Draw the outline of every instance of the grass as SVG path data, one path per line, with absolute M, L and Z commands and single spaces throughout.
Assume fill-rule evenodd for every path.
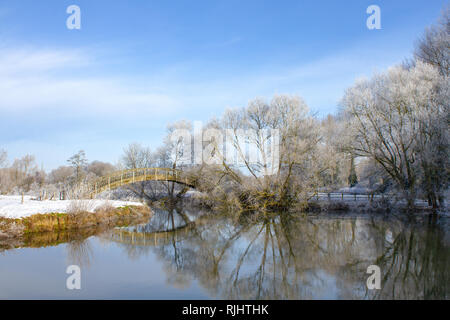
M 118 208 L 114 208 L 110 206 L 104 206 L 99 208 L 93 213 L 82 210 L 77 211 L 73 211 L 69 213 L 59 213 L 37 214 L 20 219 L 0 218 L 0 240 L 23 237 L 28 235 L 49 232 L 54 232 L 58 233 L 72 231 L 77 231 L 88 228 L 124 226 L 146 219 L 151 215 L 151 209 L 145 206 L 127 206 Z

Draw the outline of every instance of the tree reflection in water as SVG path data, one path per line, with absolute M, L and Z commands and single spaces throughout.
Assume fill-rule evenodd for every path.
M 449 297 L 449 277 L 448 272 L 450 249 L 446 221 L 406 222 L 396 218 L 367 217 L 308 217 L 292 214 L 267 215 L 253 221 L 236 222 L 220 214 L 193 214 L 178 208 L 157 211 L 148 225 L 130 228 L 120 235 L 109 236 L 123 247 L 132 259 L 155 251 L 164 263 L 169 283 L 177 287 L 187 286 L 193 280 L 198 281 L 209 293 L 211 297 L 227 299 L 315 299 L 320 298 L 353 299 L 444 299 Z M 367 290 L 367 266 L 375 264 L 382 269 L 382 290 Z
M 68 265 L 74 264 L 83 267 L 89 267 L 93 259 L 94 255 L 93 250 L 89 241 L 85 239 L 76 239 L 67 243 L 66 247 L 67 253 L 67 257 Z

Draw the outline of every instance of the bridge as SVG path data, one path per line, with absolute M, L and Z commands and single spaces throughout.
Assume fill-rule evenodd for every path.
M 132 169 L 117 171 L 102 177 L 88 184 L 85 188 L 84 192 L 89 195 L 90 198 L 94 198 L 94 196 L 103 192 L 112 190 L 133 183 L 147 181 L 157 181 L 174 182 L 185 186 L 189 188 L 195 188 L 196 180 L 181 170 L 166 168 L 138 168 L 136 169 Z

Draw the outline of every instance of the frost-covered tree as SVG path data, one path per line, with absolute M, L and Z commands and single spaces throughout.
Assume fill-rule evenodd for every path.
M 423 190 L 427 193 L 440 193 L 445 186 L 447 180 L 448 156 L 448 79 L 442 77 L 436 68 L 419 60 L 414 67 L 406 69 L 399 66 L 390 68 L 387 72 L 376 75 L 368 80 L 360 80 L 351 88 L 347 90 L 342 103 L 350 117 L 348 132 L 352 137 L 351 150 L 357 156 L 373 158 L 390 176 L 402 192 L 409 205 L 412 205 L 419 189 Z M 435 177 L 438 169 L 441 178 Z M 424 170 L 424 166 L 431 169 Z
M 305 199 L 312 190 L 316 190 L 319 182 L 320 162 L 317 158 L 317 148 L 320 137 L 317 121 L 310 115 L 307 105 L 300 97 L 287 95 L 276 95 L 270 102 L 260 99 L 251 100 L 247 107 L 226 111 L 219 125 L 223 132 L 226 132 L 225 148 L 218 143 L 215 151 L 220 159 L 225 175 L 234 182 L 233 192 L 245 206 L 256 208 L 285 208 L 289 207 L 300 198 Z M 257 157 L 251 157 L 250 152 L 256 153 Z M 232 159 L 238 161 L 229 161 L 230 154 Z
M 351 172 L 352 157 L 351 152 L 349 152 L 343 147 L 344 143 L 343 138 L 344 137 L 343 132 L 345 129 L 345 122 L 339 114 L 337 116 L 329 115 L 320 122 L 320 131 L 321 139 L 318 150 L 319 156 L 319 160 L 324 170 L 322 170 L 320 175 L 322 179 L 321 183 L 323 188 L 330 190 L 335 190 L 348 185 L 348 178 Z
M 88 173 L 92 173 L 95 177 L 101 177 L 106 175 L 115 171 L 116 169 L 112 164 L 104 162 L 98 161 L 93 161 L 88 165 L 86 169 Z
M 449 109 L 450 97 L 450 78 L 447 76 L 438 77 L 436 73 L 430 73 L 430 75 L 436 77 L 435 87 L 433 89 L 433 94 L 425 105 L 418 110 L 419 126 L 416 137 L 417 141 L 416 149 L 420 175 L 420 185 L 422 193 L 433 207 L 443 206 L 445 199 L 443 193 L 449 186 L 450 169 L 449 162 L 450 157 L 449 152 L 449 139 L 450 107 Z
M 414 53 L 415 59 L 428 63 L 438 68 L 440 73 L 445 76 L 450 76 L 450 5 L 443 10 L 442 15 L 437 23 L 427 28 L 422 37 L 417 41 Z
M 67 188 L 69 187 L 70 179 L 74 174 L 74 168 L 70 166 L 61 166 L 51 171 L 48 177 L 50 183 L 59 185 L 60 187 Z
M 35 161 L 35 157 L 32 155 L 26 155 L 19 159 L 15 159 L 9 171 L 11 176 L 10 177 L 13 182 L 14 186 L 18 188 L 20 192 L 28 192 L 33 184 L 35 175 L 38 170 L 38 168 Z
M 2 168 L 6 167 L 7 163 L 7 152 L 5 150 L 1 149 L 0 150 L 0 168 Z
M 355 165 L 354 162 L 354 157 L 351 157 L 350 163 L 350 173 L 348 177 L 348 184 L 350 187 L 354 187 L 358 182 Z
M 193 128 L 191 122 L 185 120 L 181 120 L 176 122 L 169 124 L 166 131 L 167 133 L 163 141 L 163 146 L 160 147 L 157 152 L 158 161 L 161 167 L 166 167 L 176 169 L 176 168 L 192 166 L 194 162 L 193 153 L 193 134 L 192 130 Z
M 0 149 L 0 193 L 5 193 L 8 188 L 8 186 L 10 183 L 10 177 L 7 167 L 6 169 L 7 163 L 7 153 L 4 149 Z
M 86 155 L 84 150 L 80 150 L 79 152 L 70 157 L 67 161 L 74 169 L 75 177 L 75 181 L 77 184 L 81 182 L 84 176 L 86 167 L 88 162 L 86 158 Z
M 138 143 L 132 143 L 125 147 L 121 159 L 121 165 L 126 169 L 130 169 L 145 168 L 152 167 L 154 163 L 152 152 L 150 148 L 145 147 Z
M 139 143 L 135 142 L 130 144 L 124 148 L 122 157 L 121 157 L 119 166 L 124 169 L 132 169 L 147 168 L 154 167 L 155 163 L 154 156 L 150 148 L 142 145 Z M 146 181 L 138 182 L 127 186 L 124 188 L 134 195 L 142 199 L 149 198 L 147 189 L 150 187 L 150 183 Z

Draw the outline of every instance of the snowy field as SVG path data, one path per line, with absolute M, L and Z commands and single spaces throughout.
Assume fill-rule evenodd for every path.
M 24 204 L 21 203 L 22 197 L 20 196 L 4 196 L 0 195 L 0 217 L 11 218 L 20 218 L 30 216 L 34 214 L 55 213 L 65 213 L 69 210 L 71 205 L 76 201 L 77 205 L 81 205 L 90 212 L 94 212 L 98 208 L 105 205 L 110 205 L 114 207 L 121 207 L 129 205 L 136 206 L 143 205 L 139 202 L 128 201 L 108 200 L 97 199 L 93 200 L 48 200 L 42 201 L 32 200 L 32 196 L 24 196 Z

